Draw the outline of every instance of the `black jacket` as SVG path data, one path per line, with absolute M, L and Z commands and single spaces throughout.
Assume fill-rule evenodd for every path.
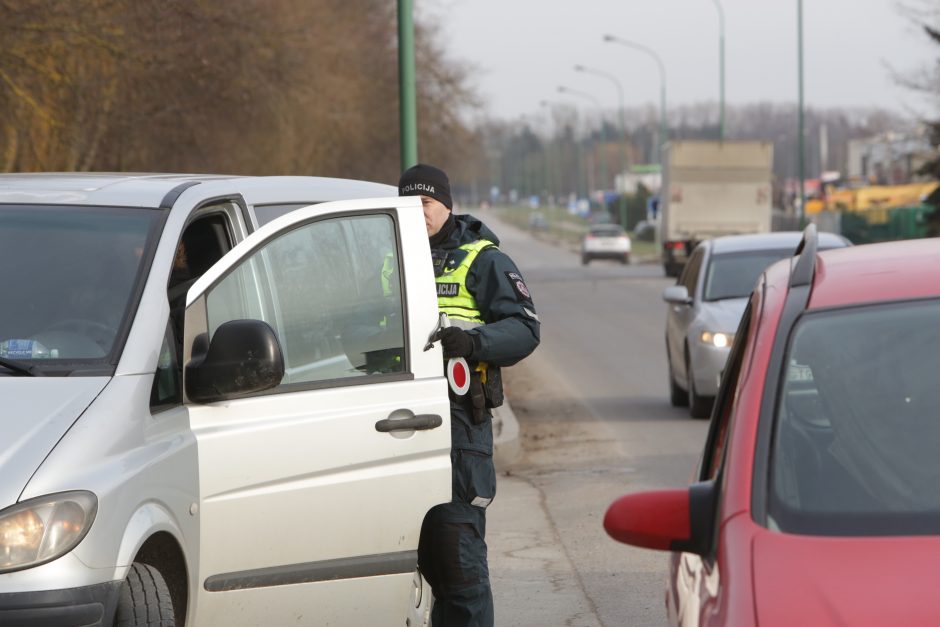
M 519 270 L 508 256 L 497 248 L 490 247 L 480 252 L 470 267 L 466 280 L 466 287 L 474 297 L 486 325 L 467 331 L 473 336 L 474 350 L 471 359 L 502 367 L 511 366 L 533 352 L 540 342 L 540 324 L 531 296 Z M 438 264 L 460 253 L 458 246 L 483 238 L 499 246 L 499 238 L 479 220 L 469 215 L 454 216 L 455 226 L 442 243 L 432 244 L 432 254 L 437 272 Z

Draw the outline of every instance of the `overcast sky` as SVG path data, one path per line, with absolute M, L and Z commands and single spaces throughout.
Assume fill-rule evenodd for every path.
M 614 74 L 624 86 L 626 107 L 659 103 L 659 74 L 652 58 L 626 47 L 601 41 L 607 33 L 651 47 L 662 57 L 665 66 L 668 106 L 719 100 L 719 20 L 715 0 L 414 0 L 416 19 L 431 17 L 440 25 L 439 40 L 453 59 L 469 62 L 476 67 L 473 82 L 491 114 L 507 119 L 538 111 L 542 100 L 592 107 L 588 100 L 557 93 L 559 84 L 593 95 L 606 109 L 618 106 L 617 88 L 611 80 L 573 71 L 574 64 L 581 64 Z M 935 114 L 930 104 L 894 83 L 885 63 L 905 71 L 926 67 L 940 51 L 899 12 L 896 0 L 804 0 L 804 87 L 807 106 L 883 107 L 902 112 Z M 720 0 L 725 13 L 726 103 L 741 104 L 760 101 L 797 102 L 798 87 L 797 0 Z

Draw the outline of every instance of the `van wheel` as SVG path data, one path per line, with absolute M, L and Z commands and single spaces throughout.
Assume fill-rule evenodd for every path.
M 627 253 L 623 255 L 621 262 L 624 266 L 630 263 L 630 257 L 629 253 Z
M 170 594 L 166 583 L 161 573 L 152 566 L 134 562 L 121 588 L 113 627 L 175 627 L 174 611 Z
M 586 265 L 590 262 L 590 258 L 586 255 L 582 255 L 581 260 L 582 265 Z

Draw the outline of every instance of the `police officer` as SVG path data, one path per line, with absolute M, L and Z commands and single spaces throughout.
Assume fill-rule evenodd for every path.
M 489 580 L 485 534 L 485 510 L 496 495 L 496 477 L 492 459 L 493 447 L 491 409 L 502 404 L 501 367 L 511 366 L 531 353 L 539 344 L 539 322 L 528 287 L 511 259 L 498 248 L 499 240 L 481 221 L 468 215 L 453 216 L 449 180 L 442 170 L 420 163 L 404 172 L 399 180 L 399 195 L 420 195 L 432 253 L 440 312 L 446 313 L 452 325 L 437 332 L 445 358 L 465 357 L 473 373 L 469 393 L 462 397 L 451 393 L 452 479 L 452 501 L 432 508 L 424 519 L 419 546 L 419 568 L 433 589 L 435 598 L 431 623 L 436 627 L 474 626 L 489 627 L 494 624 L 493 600 Z

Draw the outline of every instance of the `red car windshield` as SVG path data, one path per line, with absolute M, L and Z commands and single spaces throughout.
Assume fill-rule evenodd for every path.
M 850 308 L 806 315 L 792 333 L 777 411 L 771 459 L 769 514 L 771 528 L 797 534 L 860 536 L 940 534 L 940 379 L 940 301 L 932 300 Z

